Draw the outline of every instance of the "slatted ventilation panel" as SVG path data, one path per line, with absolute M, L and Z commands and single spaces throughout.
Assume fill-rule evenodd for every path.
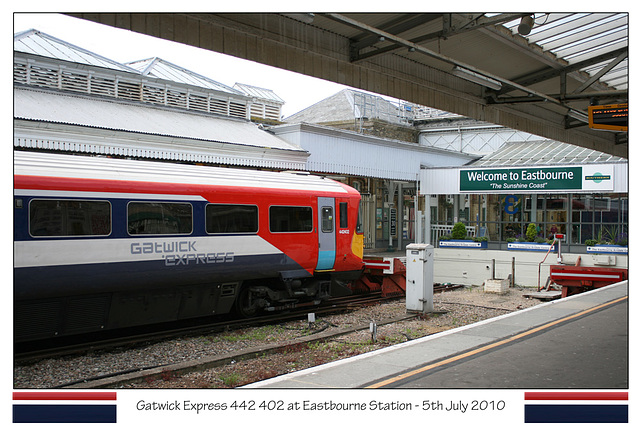
M 133 82 L 121 80 L 118 80 L 117 85 L 117 98 L 124 99 L 134 101 L 140 101 L 142 97 L 141 94 L 141 84 L 138 82 Z
M 247 119 L 247 102 L 204 92 L 193 92 L 183 88 L 166 85 L 159 85 L 132 79 L 125 79 L 103 74 L 98 75 L 93 72 L 85 72 L 51 65 L 22 62 L 17 58 L 14 62 L 14 83 L 36 86 L 122 99 L 222 115 L 243 119 Z M 279 119 L 279 108 L 260 105 L 259 117 Z
M 27 65 L 22 63 L 14 63 L 13 75 L 13 79 L 14 83 L 23 84 L 27 84 Z
M 167 96 L 166 105 L 169 106 L 183 109 L 187 109 L 187 101 L 188 97 L 186 91 L 182 91 L 169 89 L 167 91 Z
M 144 83 L 142 90 L 142 101 L 148 103 L 164 105 L 165 101 L 165 92 L 164 88 Z
M 195 94 L 191 93 L 189 97 L 189 109 L 192 110 L 204 112 L 209 112 L 208 104 L 208 97 L 205 95 Z
M 108 78 L 93 76 L 91 80 L 91 88 L 89 93 L 96 95 L 111 97 L 115 97 L 116 93 L 115 78 Z
M 37 86 L 55 88 L 59 88 L 58 81 L 58 71 L 53 69 L 34 65 L 31 65 L 28 70 L 29 75 L 28 78 L 28 84 Z
M 61 81 L 61 86 L 67 90 L 77 92 L 81 92 L 85 93 L 89 91 L 89 86 L 90 78 L 87 74 L 83 74 L 77 73 L 71 71 L 63 70 L 60 75 Z
M 238 102 L 230 101 L 229 104 L 229 116 L 234 117 L 241 118 L 245 118 L 246 116 L 246 105 Z
M 276 120 L 280 120 L 280 106 L 265 105 L 265 118 L 268 119 Z
M 228 103 L 223 100 L 217 99 L 211 99 L 210 106 L 210 112 L 212 113 L 224 115 L 228 116 L 229 114 L 229 108 Z
M 254 102 L 251 106 L 251 117 L 255 117 L 263 119 L 280 120 L 280 106 L 265 104 L 267 103 Z

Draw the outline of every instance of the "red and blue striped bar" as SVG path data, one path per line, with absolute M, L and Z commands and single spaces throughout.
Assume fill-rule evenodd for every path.
M 116 423 L 117 415 L 116 404 L 110 404 L 106 402 L 115 402 L 117 397 L 115 392 L 28 392 L 13 392 L 13 401 L 34 402 L 38 403 L 13 404 L 13 423 Z M 87 403 L 89 402 L 103 402 L 101 403 Z
M 525 392 L 525 402 L 544 401 L 547 403 L 525 403 L 525 423 L 628 423 L 628 392 L 543 392 Z M 595 403 L 605 401 L 609 402 L 613 401 L 625 403 Z M 575 403 L 579 401 L 583 403 Z

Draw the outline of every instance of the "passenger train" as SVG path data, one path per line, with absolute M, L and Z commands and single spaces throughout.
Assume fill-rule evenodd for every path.
M 333 180 L 300 172 L 272 172 L 63 154 L 18 151 L 14 153 L 14 333 L 16 342 L 56 337 L 235 312 L 247 317 L 304 302 L 319 303 L 337 291 L 348 292 L 347 284 L 361 275 L 363 268 L 363 239 L 358 216 L 360 195 L 355 189 Z

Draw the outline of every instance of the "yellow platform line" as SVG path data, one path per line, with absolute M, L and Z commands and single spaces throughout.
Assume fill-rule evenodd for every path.
M 401 381 L 410 377 L 450 363 L 458 361 L 478 354 L 486 351 L 512 342 L 527 336 L 559 324 L 587 314 L 594 311 L 619 302 L 629 298 L 625 296 L 620 298 L 580 312 L 548 323 L 513 336 L 461 354 L 440 361 L 405 373 L 373 384 L 364 388 L 379 388 Z

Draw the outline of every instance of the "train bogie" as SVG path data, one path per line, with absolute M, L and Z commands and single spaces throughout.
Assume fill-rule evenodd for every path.
M 14 158 L 14 295 L 16 340 L 27 340 L 228 313 L 236 309 L 246 316 L 277 309 L 302 301 L 321 302 L 362 272 L 362 235 L 356 230 L 360 196 L 354 189 L 332 180 L 292 173 L 264 172 L 63 155 L 16 152 Z

